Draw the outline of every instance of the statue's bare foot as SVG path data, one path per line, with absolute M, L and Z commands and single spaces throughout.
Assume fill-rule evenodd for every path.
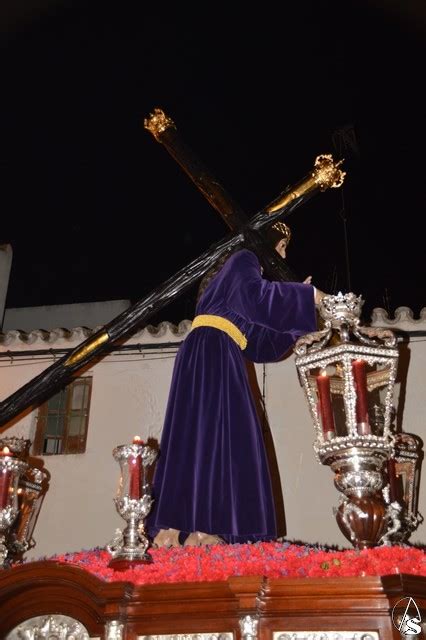
M 184 543 L 184 546 L 200 546 L 211 545 L 224 544 L 224 540 L 217 535 L 200 532 L 197 531 L 190 534 Z
M 170 528 L 168 529 L 161 529 L 155 537 L 153 541 L 153 547 L 164 547 L 168 548 L 181 546 L 179 542 L 179 531 L 175 529 Z

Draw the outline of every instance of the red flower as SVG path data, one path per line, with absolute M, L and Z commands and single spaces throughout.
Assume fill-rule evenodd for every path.
M 173 583 L 196 581 L 221 581 L 233 576 L 254 576 L 259 575 L 271 578 L 292 577 L 352 577 L 403 573 L 417 575 L 426 575 L 426 553 L 420 549 L 407 547 L 378 547 L 361 551 L 350 549 L 340 551 L 328 550 L 319 547 L 273 542 L 252 544 L 220 545 L 208 547 L 186 547 L 150 550 L 153 560 L 153 564 L 139 565 L 124 572 L 115 572 L 107 566 L 111 558 L 107 551 L 99 549 L 69 553 L 53 556 L 50 560 L 81 567 L 105 581 L 130 581 L 136 584 Z

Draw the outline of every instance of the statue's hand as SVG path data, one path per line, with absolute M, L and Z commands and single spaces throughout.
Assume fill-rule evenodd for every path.
M 315 287 L 315 305 L 318 306 L 321 302 L 322 300 L 327 294 Z

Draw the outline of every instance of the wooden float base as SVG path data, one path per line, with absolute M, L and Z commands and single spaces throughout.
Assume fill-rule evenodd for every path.
M 49 561 L 30 563 L 0 572 L 0 639 L 19 638 L 16 628 L 34 617 L 69 616 L 83 625 L 91 638 L 134 640 L 154 636 L 173 636 L 175 640 L 182 635 L 187 640 L 214 639 L 279 640 L 317 639 L 326 640 L 401 640 L 401 635 L 392 623 L 392 610 L 401 599 L 412 596 L 426 622 L 426 578 L 404 574 L 377 577 L 274 579 L 259 577 L 233 577 L 223 582 L 204 582 L 137 586 L 128 582 L 103 582 L 81 568 Z

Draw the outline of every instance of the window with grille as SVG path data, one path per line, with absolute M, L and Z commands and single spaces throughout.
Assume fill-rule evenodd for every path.
M 34 443 L 34 454 L 39 455 L 52 455 L 85 453 L 86 444 L 92 383 L 92 377 L 85 377 L 76 379 L 42 405 L 38 412 L 36 436 Z

